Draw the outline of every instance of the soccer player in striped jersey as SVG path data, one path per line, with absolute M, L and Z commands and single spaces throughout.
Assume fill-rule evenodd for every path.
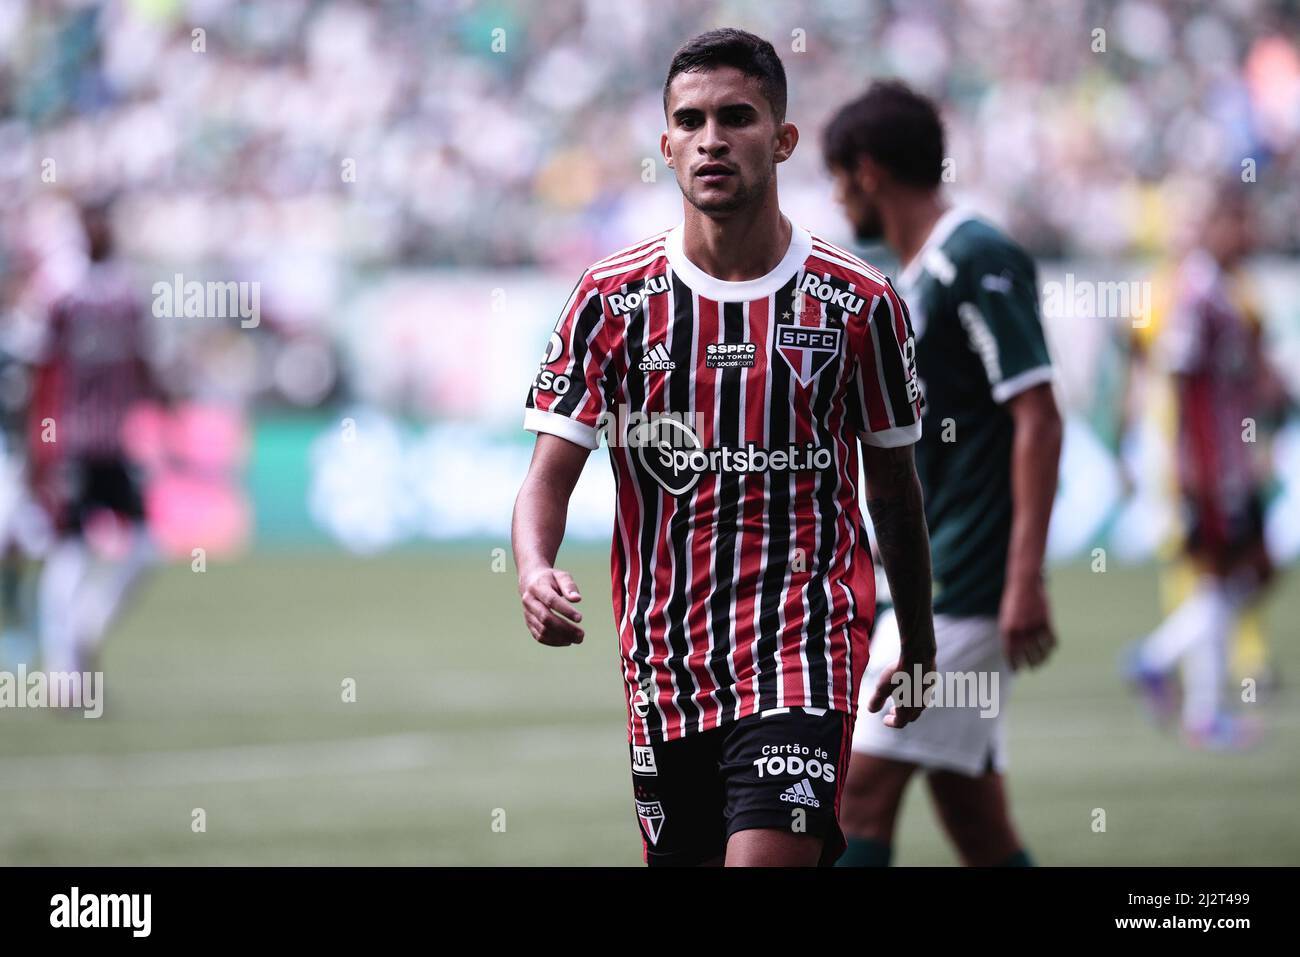
M 92 670 L 107 629 L 152 561 L 153 548 L 146 531 L 141 488 L 125 449 L 124 424 L 133 405 L 160 393 L 146 357 L 145 305 L 114 255 L 110 199 L 84 201 L 80 211 L 89 260 L 79 281 L 51 305 L 45 354 L 36 371 L 36 384 L 28 418 L 34 488 L 53 518 L 57 536 L 41 575 L 39 605 L 42 668 L 75 675 Z
M 1157 359 L 1173 379 L 1178 414 L 1177 437 L 1178 484 L 1187 526 L 1185 550 L 1198 576 L 1191 594 L 1131 652 L 1127 676 L 1160 719 L 1173 717 L 1173 671 L 1183 664 L 1182 730 L 1188 745 L 1215 750 L 1245 749 L 1255 743 L 1262 729 L 1252 720 L 1229 709 L 1224 693 L 1227 674 L 1227 643 L 1244 613 L 1258 602 L 1275 573 L 1264 535 L 1263 491 L 1252 431 L 1257 417 L 1280 403 L 1282 391 L 1263 356 L 1261 328 L 1237 303 L 1234 288 L 1255 237 L 1249 207 L 1237 183 L 1222 186 L 1204 214 L 1198 232 L 1202 246 L 1186 255 L 1175 276 L 1176 299 L 1157 345 Z
M 858 722 L 842 820 L 851 842 L 842 864 L 886 864 L 890 860 L 895 821 L 905 788 L 916 769 L 924 769 L 940 816 L 962 859 L 971 865 L 1029 862 L 1011 821 L 1004 785 L 1006 686 L 1015 667 L 1041 664 L 1055 644 L 1042 570 L 1049 519 L 1055 493 L 1062 427 L 1050 384 L 1052 371 L 1039 315 L 1034 263 L 1012 240 L 978 218 L 948 204 L 942 193 L 943 129 L 935 106 L 900 82 L 886 80 L 840 109 L 827 128 L 823 145 L 838 197 L 860 240 L 884 239 L 903 265 L 898 284 L 915 320 L 919 376 L 925 401 L 926 432 L 915 451 L 932 543 L 935 633 L 939 676 L 959 675 L 994 690 L 994 707 L 968 700 L 928 710 L 925 720 L 897 732 L 873 714 Z M 870 687 L 877 662 L 885 661 L 909 625 L 882 615 L 864 685 Z
M 524 617 L 535 640 L 561 647 L 583 641 L 578 587 L 569 574 L 554 567 L 570 495 L 590 451 L 605 437 L 618 496 L 611 557 L 613 600 L 627 704 L 634 799 L 647 864 L 810 865 L 831 863 L 845 846 L 836 821 L 874 602 L 873 569 L 858 501 L 860 464 L 899 618 L 909 623 L 897 667 L 932 666 L 929 547 L 911 447 L 920 435 L 920 399 L 914 371 L 914 342 L 906 309 L 882 273 L 788 220 L 779 209 L 775 168 L 795 150 L 799 131 L 785 120 L 786 75 L 770 42 L 730 28 L 699 35 L 675 53 L 663 91 L 667 124 L 660 146 L 684 196 L 682 223 L 591 265 L 570 294 L 528 396 L 524 424 L 537 434 L 534 456 L 514 511 L 514 545 Z M 900 726 L 920 716 L 921 707 L 906 707 L 889 719 Z

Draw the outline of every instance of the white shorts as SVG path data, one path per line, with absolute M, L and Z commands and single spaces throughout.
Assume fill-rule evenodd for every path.
M 997 622 L 994 617 L 935 616 L 936 670 L 943 677 L 941 703 L 927 707 L 918 719 L 900 730 L 884 726 L 884 719 L 893 709 L 892 699 L 877 714 L 871 714 L 866 708 L 882 675 L 897 663 L 900 653 L 900 638 L 893 608 L 882 613 L 870 643 L 870 659 L 859 690 L 859 707 L 851 750 L 910 763 L 928 770 L 949 770 L 976 777 L 992 769 L 1003 773 L 1007 767 L 1004 706 L 1010 689 L 1010 670 L 1003 655 Z

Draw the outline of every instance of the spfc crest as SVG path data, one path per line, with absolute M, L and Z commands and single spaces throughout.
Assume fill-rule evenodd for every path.
M 808 385 L 841 352 L 843 332 L 841 328 L 823 324 L 822 311 L 818 305 L 808 304 L 802 295 L 795 298 L 795 312 L 783 314 L 775 329 L 775 349 L 788 365 L 801 384 Z

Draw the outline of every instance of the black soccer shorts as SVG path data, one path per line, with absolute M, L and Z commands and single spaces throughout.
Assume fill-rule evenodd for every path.
M 81 532 L 90 515 L 99 510 L 110 511 L 132 522 L 144 520 L 144 509 L 139 480 L 133 466 L 122 456 L 77 458 L 69 462 L 71 496 L 60 523 L 62 530 L 75 534 Z
M 1231 562 L 1239 559 L 1263 541 L 1265 529 L 1263 499 L 1258 489 L 1253 489 L 1233 501 L 1215 502 L 1202 501 L 1190 496 L 1185 496 L 1183 506 L 1186 525 L 1186 548 L 1192 555 L 1204 554 Z
M 648 746 L 630 745 L 636 812 L 642 833 L 644 858 L 649 866 L 694 866 L 722 857 L 731 834 L 754 828 L 789 830 L 823 838 L 822 866 L 830 866 L 843 852 L 846 842 L 838 824 L 838 808 L 850 753 L 853 719 L 843 712 L 795 707 L 749 716 L 715 729 Z

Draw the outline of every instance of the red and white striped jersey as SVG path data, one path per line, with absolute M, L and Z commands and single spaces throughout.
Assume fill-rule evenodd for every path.
M 71 457 L 116 457 L 123 454 L 123 424 L 132 406 L 147 395 L 145 307 L 124 273 L 109 263 L 92 264 L 78 284 L 51 305 L 40 407 L 33 405 L 36 431 L 45 415 L 56 420 L 58 443 L 52 443 L 52 451 Z
M 873 570 L 858 501 L 859 441 L 892 448 L 920 438 L 920 396 L 914 368 L 914 341 L 907 311 L 885 276 L 861 260 L 795 225 L 789 250 L 770 274 L 750 281 L 720 282 L 685 258 L 681 224 L 590 266 L 574 289 L 551 338 L 526 403 L 524 428 L 553 434 L 594 450 L 604 435 L 618 491 L 612 549 L 613 606 L 620 642 L 631 738 L 637 744 L 670 740 L 770 709 L 799 706 L 852 712 L 867 656 L 867 636 L 874 603 Z
M 1207 252 L 1197 250 L 1184 259 L 1176 275 L 1176 298 L 1157 347 L 1166 370 L 1179 376 L 1178 389 L 1179 410 L 1177 458 L 1179 480 L 1184 494 L 1198 503 L 1204 514 L 1229 514 L 1240 511 L 1259 484 L 1253 444 L 1242 440 L 1243 421 L 1259 413 L 1259 322 L 1235 300 L 1232 277 L 1224 273 Z

